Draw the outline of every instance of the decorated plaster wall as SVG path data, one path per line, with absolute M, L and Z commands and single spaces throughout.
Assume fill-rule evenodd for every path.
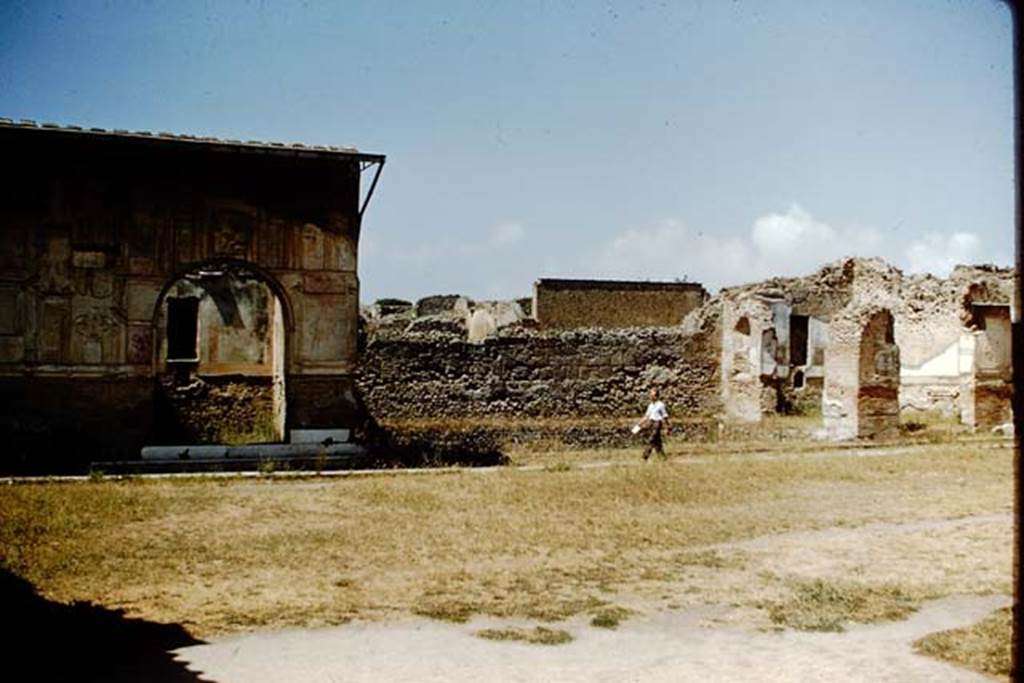
M 351 388 L 357 359 L 358 293 L 357 263 L 359 162 L 355 159 L 252 154 L 234 146 L 172 145 L 70 134 L 53 135 L 3 128 L 0 135 L 10 169 L 3 180 L 0 234 L 0 394 L 34 414 L 16 411 L 5 415 L 4 431 L 15 436 L 23 461 L 41 430 L 51 432 L 60 440 L 103 443 L 111 454 L 129 455 L 148 438 L 175 438 L 159 408 L 157 381 L 166 371 L 162 305 L 172 286 L 196 271 L 245 266 L 260 283 L 263 299 L 237 295 L 244 308 L 237 322 L 244 328 L 262 325 L 267 339 L 275 314 L 281 322 L 278 365 L 286 381 L 289 426 L 319 425 L 349 418 L 357 408 Z M 223 331 L 201 341 L 204 365 L 209 365 L 212 346 L 236 345 L 231 356 L 244 362 L 237 375 L 253 376 L 274 363 L 264 350 L 247 357 L 245 336 Z M 106 415 L 110 424 L 126 424 L 94 439 L 91 415 Z M 65 397 L 57 402 L 39 399 L 40 392 L 52 391 Z M 96 384 L 96 392 L 66 390 L 68 385 Z M 200 317 L 211 322 L 214 310 L 205 305 Z

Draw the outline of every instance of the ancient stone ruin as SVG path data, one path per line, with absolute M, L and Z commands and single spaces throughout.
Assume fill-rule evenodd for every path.
M 9 471 L 20 462 L 36 469 L 60 469 L 69 460 L 97 457 L 136 457 L 144 444 L 288 441 L 306 431 L 352 428 L 361 414 L 353 382 L 358 359 L 358 311 L 357 244 L 365 201 L 359 194 L 363 169 L 379 169 L 385 159 L 353 150 L 56 127 L 0 121 L 0 145 L 5 151 L 0 242 L 0 397 L 7 408 L 2 417 Z
M 563 330 L 544 330 L 522 310 L 521 302 L 474 302 L 464 297 L 444 297 L 432 297 L 404 308 L 374 306 L 363 309 L 367 343 L 362 358 L 358 387 L 370 413 L 374 418 L 543 417 L 629 415 L 648 387 L 657 383 L 681 409 L 703 415 L 717 407 L 715 353 L 706 348 L 717 344 L 710 324 L 703 332 L 684 332 L 680 326 L 604 329 L 592 327 Z M 486 315 L 488 335 L 480 338 L 478 323 Z
M 960 266 L 947 278 L 904 274 L 879 259 L 842 259 L 804 277 L 780 278 L 723 289 L 711 298 L 699 283 L 541 279 L 531 298 L 477 302 L 456 294 L 427 297 L 414 303 L 391 298 L 359 309 L 356 247 L 372 183 L 360 197 L 362 173 L 382 168 L 384 157 L 343 149 L 53 127 L 0 120 L 0 139 L 8 162 L 0 189 L 0 397 L 8 408 L 0 418 L 9 456 L 2 468 L 60 469 L 80 458 L 135 457 L 146 444 L 181 444 L 224 454 L 247 443 L 330 447 L 357 434 L 370 439 L 417 421 L 439 434 L 461 428 L 573 432 L 577 441 L 604 445 L 628 439 L 628 424 L 641 412 L 648 388 L 658 386 L 680 429 L 693 438 L 717 438 L 728 425 L 756 424 L 769 414 L 820 415 L 820 436 L 836 438 L 890 438 L 904 420 L 932 411 L 982 430 L 1011 421 L 1010 303 L 1014 287 L 1012 270 L 990 266 Z
M 832 317 L 830 328 L 830 344 L 824 368 L 824 384 L 822 398 L 822 410 L 825 428 L 832 439 L 845 439 L 859 437 L 891 438 L 898 434 L 899 416 L 899 347 L 895 344 L 893 316 L 889 310 L 875 305 L 850 305 Z
M 1010 420 L 1009 306 L 1013 280 L 1011 270 L 987 266 L 961 266 L 948 278 L 907 276 L 879 259 L 843 259 L 802 278 L 780 278 L 723 290 L 689 311 L 680 321 L 667 318 L 660 326 L 641 321 L 629 326 L 605 313 L 586 315 L 615 284 L 585 290 L 556 300 L 564 309 L 579 301 L 585 312 L 554 309 L 549 326 L 526 311 L 522 301 L 478 302 L 454 295 L 404 303 L 383 302 L 363 310 L 366 342 L 358 386 L 372 416 L 386 422 L 413 419 L 458 421 L 605 418 L 616 427 L 641 409 L 646 389 L 656 384 L 686 423 L 756 423 L 766 415 L 785 413 L 822 415 L 821 435 L 833 438 L 889 438 L 896 435 L 901 419 L 930 412 L 961 419 L 970 428 L 987 428 Z M 545 281 L 539 281 L 535 301 L 542 300 Z M 703 289 L 688 283 L 687 296 Z M 713 426 L 694 431 L 714 435 Z M 618 299 L 609 295 L 605 305 L 614 306 Z

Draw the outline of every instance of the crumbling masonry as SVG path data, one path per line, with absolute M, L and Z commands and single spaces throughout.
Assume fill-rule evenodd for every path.
M 553 330 L 538 322 L 523 302 L 474 302 L 459 296 L 431 297 L 416 304 L 386 301 L 363 310 L 367 338 L 359 384 L 371 413 L 382 421 L 411 418 L 568 418 L 578 416 L 625 418 L 641 410 L 646 388 L 658 384 L 678 416 L 695 420 L 757 422 L 765 415 L 783 412 L 822 413 L 824 434 L 832 438 L 888 438 L 896 433 L 900 416 L 932 411 L 959 418 L 970 427 L 984 428 L 1010 420 L 1009 308 L 1013 279 L 1011 270 L 987 266 L 959 266 L 948 279 L 906 275 L 878 259 L 844 259 L 805 277 L 776 279 L 723 290 L 673 324 L 599 327 L 561 324 Z M 573 312 L 559 311 L 559 320 L 574 320 Z
M 57 470 L 104 457 L 137 457 L 143 444 L 286 440 L 297 431 L 351 427 L 360 417 L 354 382 L 358 351 L 358 284 L 356 260 L 361 221 L 360 178 L 363 169 L 380 169 L 383 157 L 353 150 L 56 127 L 0 121 L 0 144 L 6 157 L 0 187 L 0 388 L 5 455 L 1 469 Z

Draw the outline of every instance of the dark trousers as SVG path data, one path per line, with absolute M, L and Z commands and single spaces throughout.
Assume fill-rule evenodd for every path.
M 648 459 L 652 451 L 656 453 L 661 457 L 665 457 L 665 453 L 663 448 L 662 425 L 662 421 L 654 421 L 648 444 L 643 453 L 643 459 Z

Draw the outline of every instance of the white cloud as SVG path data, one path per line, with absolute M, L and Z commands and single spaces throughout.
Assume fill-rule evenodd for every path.
M 866 228 L 839 229 L 814 217 L 800 205 L 794 203 L 786 211 L 770 213 L 756 218 L 746 236 L 722 236 L 692 229 L 675 220 L 666 220 L 650 228 L 628 230 L 608 242 L 595 261 L 603 276 L 661 279 L 671 279 L 684 274 L 710 288 L 740 284 L 777 275 L 790 276 L 809 273 L 827 262 L 850 255 L 876 255 L 883 238 L 877 230 Z
M 757 218 L 754 223 L 751 236 L 753 244 L 758 251 L 766 255 L 790 255 L 809 246 L 813 247 L 833 242 L 837 237 L 836 232 L 831 226 L 815 219 L 801 206 L 794 204 L 784 213 L 773 213 Z
M 640 279 L 671 279 L 684 277 L 702 283 L 711 290 L 724 286 L 737 285 L 774 276 L 796 276 L 810 273 L 827 263 L 849 256 L 878 256 L 910 272 L 929 272 L 946 276 L 955 264 L 976 262 L 980 253 L 979 239 L 974 233 L 927 234 L 906 247 L 875 228 L 855 225 L 835 226 L 817 218 L 798 204 L 792 204 L 785 211 L 769 213 L 756 218 L 746 236 L 722 236 L 693 229 L 676 220 L 665 220 L 647 228 L 626 230 L 607 242 L 594 259 L 595 276 Z
M 474 238 L 455 240 L 453 236 L 415 242 L 388 241 L 371 237 L 361 244 L 362 265 L 388 287 L 383 294 L 409 296 L 422 293 L 459 292 L 473 296 L 503 298 L 524 295 L 533 279 L 550 276 L 664 280 L 684 279 L 701 283 L 711 291 L 777 276 L 797 276 L 811 273 L 827 263 L 849 256 L 879 256 L 910 273 L 926 271 L 945 276 L 956 263 L 976 262 L 983 254 L 978 236 L 970 232 L 917 234 L 909 243 L 903 231 L 884 232 L 870 226 L 836 224 L 815 216 L 795 202 L 787 208 L 757 216 L 746 229 L 736 233 L 698 229 L 674 218 L 624 230 L 605 241 L 576 248 L 535 249 L 523 224 L 511 219 L 474 232 Z
M 717 280 L 741 277 L 751 258 L 751 249 L 742 240 L 729 238 L 724 239 L 694 231 L 676 220 L 665 220 L 648 229 L 631 229 L 617 236 L 604 246 L 596 260 L 595 276 L 634 279 L 672 280 L 685 278 L 691 281 L 704 281 L 711 277 Z
M 980 242 L 976 234 L 969 232 L 956 232 L 949 235 L 929 233 L 912 243 L 906 250 L 905 259 L 906 268 L 911 272 L 926 272 L 941 276 L 947 276 L 955 265 L 963 263 L 973 263 L 979 258 Z

